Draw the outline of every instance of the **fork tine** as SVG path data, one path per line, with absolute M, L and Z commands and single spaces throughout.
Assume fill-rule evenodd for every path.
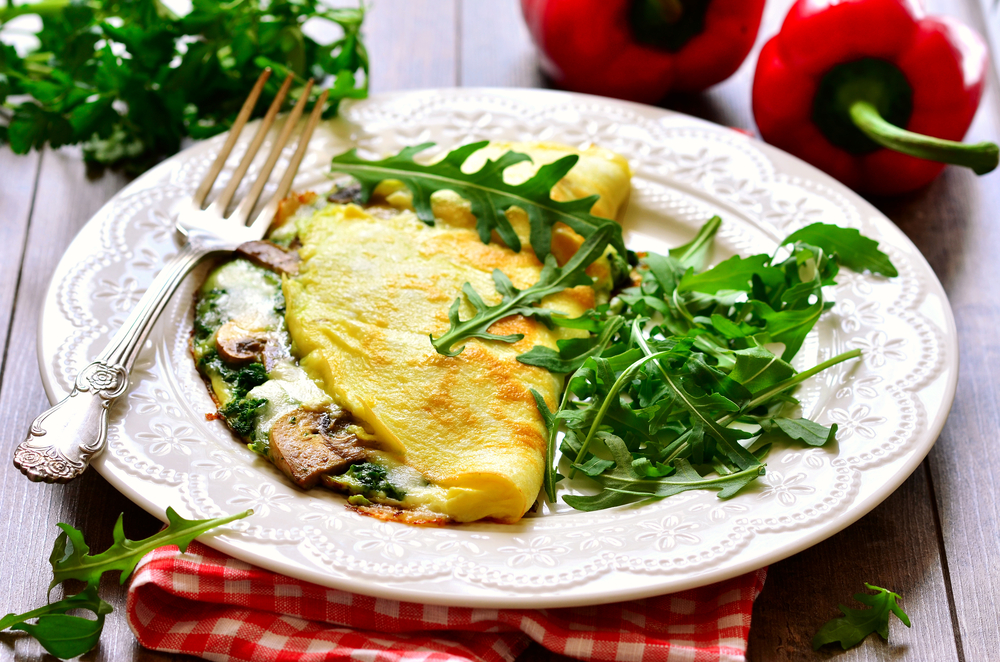
M 273 144 L 267 159 L 251 189 L 241 202 L 230 218 L 242 224 L 246 222 L 269 178 L 271 173 L 302 113 L 312 88 L 314 82 L 311 78 L 307 83 L 299 99 L 286 119 L 279 136 Z
M 290 191 L 293 180 L 308 148 L 311 137 L 319 121 L 330 91 L 324 90 L 314 106 L 307 123 L 300 136 L 296 151 L 292 157 L 275 193 L 266 204 L 264 208 L 250 226 L 256 230 L 262 225 L 269 225 L 280 203 Z M 267 228 L 259 228 L 263 231 Z
M 283 82 L 276 96 L 257 129 L 238 166 L 227 185 L 217 199 L 213 201 L 209 208 L 218 212 L 219 216 L 225 216 L 225 212 L 231 201 L 241 181 L 257 153 L 277 115 L 291 86 L 294 77 L 290 72 Z
M 236 142 L 244 126 L 251 115 L 262 90 L 271 73 L 269 66 L 263 70 L 239 112 L 229 132 L 227 139 L 204 179 L 194 194 L 192 199 L 195 206 L 200 208 L 224 165 Z

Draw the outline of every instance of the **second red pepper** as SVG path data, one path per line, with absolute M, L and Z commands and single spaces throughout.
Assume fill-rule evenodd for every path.
M 925 16 L 913 0 L 798 0 L 785 19 L 781 31 L 764 46 L 759 59 L 753 87 L 753 110 L 759 130 L 767 141 L 815 165 L 859 191 L 881 194 L 903 193 L 925 185 L 939 174 L 945 162 L 969 166 L 980 174 L 997 167 L 998 149 L 994 144 L 964 145 L 948 141 L 961 140 L 973 119 L 981 97 L 987 66 L 987 50 L 980 36 L 954 19 Z
M 700 91 L 725 79 L 734 73 L 747 56 L 756 38 L 765 0 L 521 0 L 522 9 L 532 37 L 542 52 L 542 66 L 558 86 L 566 89 L 654 104 L 671 91 Z

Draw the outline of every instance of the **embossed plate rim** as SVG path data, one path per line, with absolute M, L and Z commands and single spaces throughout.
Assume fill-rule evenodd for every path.
M 850 493 L 835 508 L 843 508 L 805 525 L 783 523 L 780 518 L 771 524 L 754 525 L 749 533 L 734 541 L 718 562 L 694 563 L 689 569 L 680 557 L 675 567 L 652 566 L 648 573 L 641 567 L 630 568 L 627 563 L 655 563 L 662 554 L 643 552 L 648 557 L 630 558 L 628 547 L 616 554 L 610 551 L 594 557 L 588 564 L 599 568 L 578 581 L 570 578 L 550 590 L 544 586 L 523 589 L 489 577 L 490 562 L 503 571 L 503 557 L 489 558 L 487 564 L 480 566 L 470 563 L 460 554 L 446 557 L 449 561 L 433 561 L 447 569 L 446 563 L 484 573 L 473 581 L 463 581 L 454 570 L 413 576 L 392 576 L 391 564 L 383 564 L 386 572 L 378 574 L 378 564 L 358 570 L 342 571 L 334 574 L 304 560 L 306 537 L 296 543 L 290 528 L 268 541 L 260 537 L 251 541 L 238 526 L 221 534 L 205 536 L 205 542 L 244 561 L 324 585 L 382 597 L 428 603 L 491 607 L 553 607 L 600 603 L 642 597 L 676 591 L 722 580 L 789 556 L 837 532 L 867 513 L 905 480 L 929 451 L 943 426 L 957 385 L 957 337 L 954 320 L 943 289 L 926 262 L 901 231 L 863 199 L 819 171 L 776 149 L 722 127 L 666 110 L 600 98 L 561 92 L 539 90 L 467 89 L 423 90 L 375 95 L 367 101 L 345 105 L 345 113 L 361 122 L 379 115 L 384 121 L 399 117 L 399 126 L 379 129 L 396 140 L 419 139 L 418 125 L 413 136 L 403 136 L 413 125 L 406 115 L 412 106 L 431 118 L 436 111 L 457 126 L 466 120 L 462 116 L 464 106 L 496 103 L 498 108 L 509 104 L 512 115 L 560 111 L 610 123 L 625 122 L 624 131 L 613 130 L 609 139 L 639 127 L 662 142 L 657 126 L 674 127 L 662 131 L 664 136 L 674 130 L 680 141 L 688 134 L 738 147 L 773 171 L 772 184 L 819 191 L 830 198 L 831 203 L 846 205 L 862 224 L 874 224 L 884 242 L 906 251 L 907 264 L 911 266 L 918 291 L 913 296 L 920 301 L 931 298 L 940 306 L 941 338 L 935 337 L 931 348 L 936 352 L 933 377 L 914 377 L 924 391 L 944 377 L 944 382 L 935 387 L 940 396 L 934 405 L 934 415 L 929 421 L 925 416 L 921 428 L 899 445 L 885 460 L 873 460 L 871 470 L 867 464 L 840 466 L 838 474 L 855 476 L 850 484 Z M 102 260 L 97 233 L 104 227 L 98 225 L 116 202 L 143 190 L 142 182 L 178 169 L 188 160 L 205 153 L 207 143 L 202 143 L 173 157 L 121 191 L 81 231 L 60 263 L 47 292 L 39 329 L 39 358 L 46 390 L 51 400 L 61 392 L 54 365 L 59 341 L 64 340 L 74 321 L 60 312 L 57 298 L 63 291 L 64 282 L 73 264 L 91 257 Z M 95 463 L 96 468 L 117 488 L 154 515 L 163 518 L 164 499 L 176 507 L 182 488 L 172 486 L 170 475 L 176 478 L 178 467 L 150 478 L 127 472 L 106 452 Z M 682 183 L 675 175 L 669 188 L 691 199 L 696 206 L 714 203 L 738 211 L 744 203 L 739 190 L 735 192 L 736 202 L 702 190 L 695 184 Z M 499 535 L 509 541 L 520 535 L 528 537 L 536 521 L 504 529 Z M 170 347 L 158 345 L 152 364 L 170 360 Z M 635 509 L 624 509 L 607 521 L 633 518 L 638 522 L 646 513 L 634 516 Z M 862 474 L 869 471 L 874 475 L 888 473 L 875 486 L 862 484 Z M 465 537 L 471 531 L 488 531 L 494 536 L 496 526 L 453 528 Z M 126 452 L 143 448 L 135 439 L 116 440 Z M 499 123 L 500 138 L 516 139 L 510 126 Z M 177 328 L 153 336 L 154 341 L 168 343 L 170 334 L 177 335 Z M 661 531 L 669 540 L 665 551 L 670 552 L 675 531 Z M 667 512 L 661 523 L 664 527 L 674 510 L 665 509 L 656 513 Z M 576 126 L 571 123 L 555 127 L 569 133 Z M 918 370 L 909 372 L 898 384 L 920 374 Z M 566 520 L 556 518 L 553 525 L 557 532 Z M 547 129 L 538 124 L 534 129 L 543 137 Z M 773 536 L 780 544 L 767 545 L 768 536 Z M 645 193 L 638 191 L 633 198 L 642 200 Z M 291 547 L 298 556 L 293 558 L 286 553 Z M 909 307 L 898 311 L 898 315 L 909 314 Z M 115 253 L 110 261 L 125 259 Z M 192 497 L 188 494 L 183 502 L 190 505 Z M 193 477 L 188 483 L 188 489 L 197 482 Z M 640 149 L 639 143 L 630 143 L 632 149 Z M 108 244 L 120 238 L 108 236 Z M 563 527 L 571 534 L 572 523 Z M 433 531 L 414 535 L 433 536 Z M 320 501 L 312 501 L 312 507 L 319 507 Z M 356 556 L 348 556 L 352 563 L 358 560 Z M 678 498 L 674 503 L 691 503 Z M 473 133 L 480 130 L 474 126 L 468 130 Z M 647 181 L 656 185 L 656 176 Z M 656 539 L 657 551 L 660 543 L 662 536 Z M 866 487 L 868 492 L 856 499 Z M 833 471 L 832 459 L 827 471 Z M 302 494 L 303 499 L 316 498 Z M 165 379 L 172 384 L 176 378 Z M 661 202 L 661 206 L 675 203 Z

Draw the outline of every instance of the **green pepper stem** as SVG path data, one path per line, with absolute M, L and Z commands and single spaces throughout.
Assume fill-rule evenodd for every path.
M 683 14 L 683 5 L 681 0 L 644 0 L 647 7 L 647 11 L 652 15 L 658 16 L 666 23 L 671 25 L 677 23 Z
M 969 167 L 977 174 L 984 174 L 995 169 L 1000 161 L 1000 149 L 996 144 L 988 142 L 969 144 L 935 138 L 911 132 L 900 128 L 886 121 L 872 103 L 864 100 L 853 101 L 849 108 L 849 114 L 854 124 L 873 141 L 886 148 L 912 156 L 929 160 Z
M 70 0 L 43 0 L 39 2 L 31 4 L 24 4 L 15 6 L 9 1 L 4 7 L 0 9 L 0 25 L 22 15 L 36 14 L 42 17 L 48 17 L 56 15 L 61 12 L 70 4 Z

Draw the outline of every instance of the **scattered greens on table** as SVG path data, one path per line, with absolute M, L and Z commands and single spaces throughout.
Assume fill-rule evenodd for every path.
M 468 157 L 488 143 L 482 142 L 459 147 L 430 165 L 414 162 L 414 156 L 433 145 L 427 142 L 376 162 L 360 159 L 354 149 L 332 158 L 332 171 L 350 174 L 361 183 L 360 202 L 367 202 L 380 181 L 397 179 L 410 190 L 418 217 L 432 226 L 431 193 L 452 190 L 469 200 L 481 239 L 487 243 L 495 230 L 514 251 L 522 248 L 504 212 L 517 205 L 528 213 L 533 249 L 545 263 L 537 284 L 519 291 L 499 269 L 492 274 L 501 302 L 489 306 L 468 282 L 449 312 L 450 329 L 430 343 L 444 356 L 460 355 L 463 341 L 474 338 L 514 343 L 524 336 L 490 334 L 492 324 L 513 313 L 536 318 L 546 324 L 586 330 L 589 336 L 557 341 L 558 350 L 536 345 L 517 360 L 569 376 L 560 407 L 552 413 L 538 392 L 532 392 L 549 432 L 545 492 L 551 502 L 556 500 L 555 446 L 560 428 L 565 432 L 559 447 L 571 465 L 571 476 L 582 472 L 601 489 L 590 496 L 568 495 L 563 499 L 576 509 L 591 511 L 669 496 L 692 489 L 715 489 L 721 498 L 731 497 L 765 473 L 764 458 L 774 441 L 823 446 L 835 437 L 837 425 L 829 427 L 791 414 L 798 403 L 789 391 L 817 373 L 861 355 L 860 350 L 847 351 L 799 373 L 790 363 L 820 316 L 834 304 L 824 298 L 824 288 L 834 285 L 840 266 L 890 277 L 898 275 L 887 255 L 857 230 L 817 222 L 782 239 L 773 255 L 735 256 L 704 270 L 722 219 L 713 216 L 690 242 L 661 255 L 650 253 L 637 256 L 623 248 L 620 225 L 588 213 L 597 196 L 569 202 L 552 201 L 549 191 L 579 159 L 573 154 L 541 167 L 528 181 L 514 186 L 503 181 L 503 170 L 530 157 L 510 151 L 472 173 L 461 170 Z M 610 246 L 616 249 L 611 266 L 621 290 L 612 301 L 572 320 L 536 306 L 544 297 L 564 288 L 591 282 L 584 270 Z M 560 268 L 549 251 L 551 227 L 562 221 L 587 238 L 575 256 Z M 473 317 L 462 321 L 459 314 L 463 296 L 476 311 Z M 630 265 L 634 267 L 639 282 L 631 284 Z
M 57 524 L 63 531 L 56 539 L 49 559 L 53 572 L 53 578 L 48 590 L 69 579 L 79 580 L 87 583 L 81 592 L 21 614 L 9 614 L 0 620 L 0 631 L 8 628 L 24 631 L 39 641 L 48 652 L 59 658 L 71 658 L 85 653 L 95 646 L 102 631 L 106 615 L 112 612 L 112 606 L 98 596 L 98 585 L 103 573 L 121 571 L 120 580 L 123 584 L 141 558 L 150 551 L 166 545 L 177 545 L 183 553 L 195 538 L 211 529 L 253 514 L 252 510 L 225 517 L 202 520 L 187 520 L 177 514 L 171 507 L 166 510 L 168 526 L 151 537 L 137 541 L 129 540 L 124 535 L 122 517 L 118 519 L 113 532 L 114 544 L 102 553 L 93 555 L 79 530 L 64 523 Z M 75 609 L 89 610 L 95 614 L 95 620 L 66 614 Z M 37 618 L 37 622 L 33 624 L 25 622 Z
M 325 116 L 333 116 L 341 99 L 367 97 L 368 57 L 360 36 L 364 8 L 330 8 L 317 0 L 243 0 L 239 2 L 193 0 L 192 11 L 180 17 L 159 0 L 45 0 L 32 4 L 15 4 L 10 0 L 0 11 L 0 37 L 17 37 L 17 28 L 8 26 L 10 20 L 29 13 L 42 17 L 37 49 L 20 55 L 13 46 L 0 43 L 0 143 L 8 142 L 15 152 L 81 143 L 86 160 L 141 171 L 178 149 L 183 136 L 202 139 L 228 129 L 261 71 L 270 66 L 274 71 L 256 108 L 261 115 L 289 71 L 296 77 L 287 104 L 298 98 L 309 76 L 320 82 L 312 94 L 316 98 L 324 86 L 331 89 Z M 344 37 L 329 44 L 316 43 L 301 27 L 309 19 L 339 24 Z
M 873 632 L 877 632 L 884 640 L 888 640 L 888 631 L 890 614 L 894 614 L 908 627 L 912 626 L 909 617 L 897 604 L 901 596 L 889 590 L 865 583 L 867 589 L 878 592 L 874 595 L 859 592 L 853 596 L 855 600 L 869 607 L 868 609 L 853 609 L 839 604 L 839 608 L 845 616 L 832 619 L 819 630 L 812 640 L 813 649 L 817 650 L 826 644 L 839 643 L 844 651 L 857 645 Z

